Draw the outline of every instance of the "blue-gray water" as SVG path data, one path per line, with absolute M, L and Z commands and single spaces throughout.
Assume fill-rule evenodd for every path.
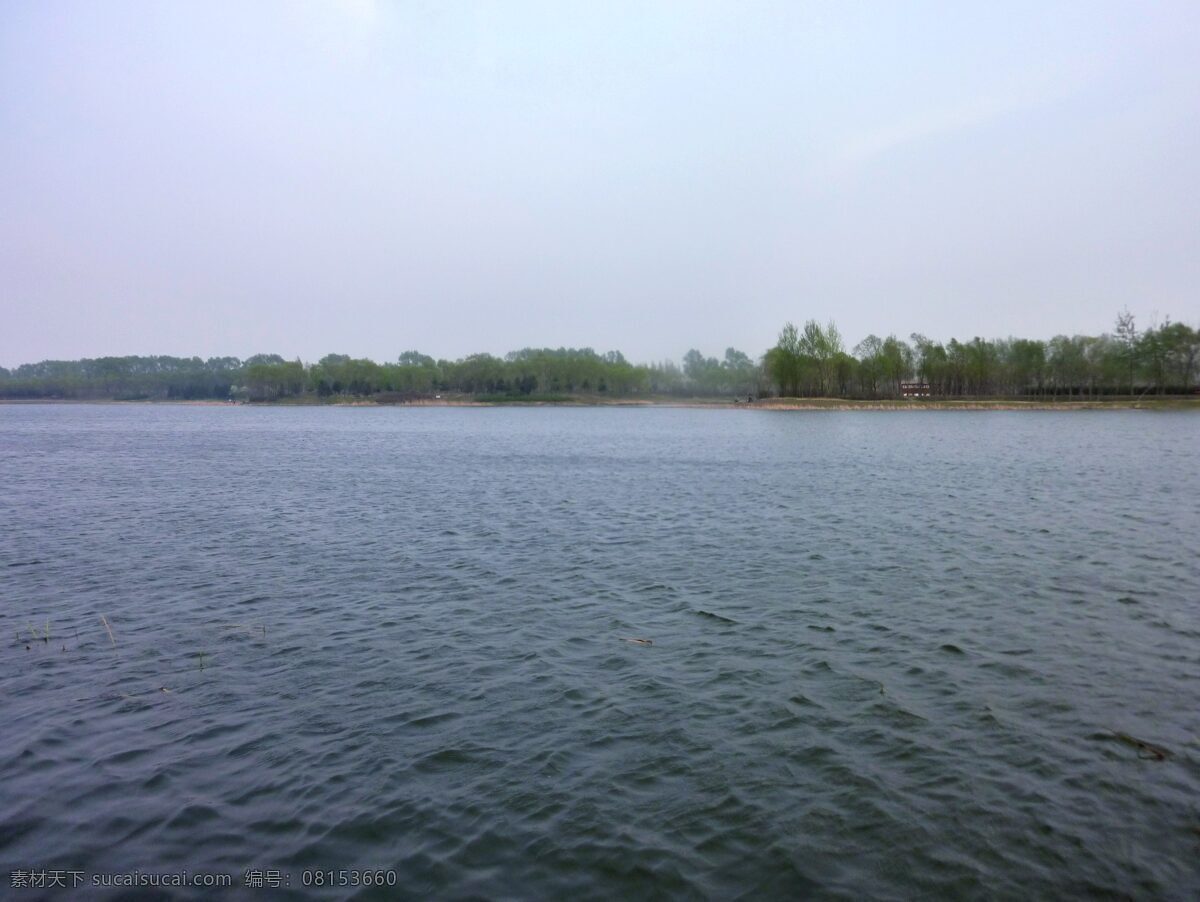
M 239 885 L 247 868 L 281 870 L 297 895 L 305 868 L 395 869 L 400 897 L 590 898 L 847 896 L 1194 898 L 1200 890 L 1200 417 L 1183 413 L 819 413 L 638 409 L 312 409 L 145 406 L 0 406 L 0 886 L 18 869 L 231 873 Z M 1163 762 L 1111 737 L 1123 731 L 1174 753 Z

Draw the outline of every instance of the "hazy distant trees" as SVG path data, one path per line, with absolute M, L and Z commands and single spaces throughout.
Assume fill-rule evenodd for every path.
M 688 351 L 683 360 L 683 370 L 684 382 L 680 387 L 695 395 L 714 396 L 751 394 L 756 391 L 758 380 L 757 367 L 747 354 L 731 347 L 726 349 L 723 360 L 712 357 L 705 357 L 700 351 L 693 349 Z
M 180 358 L 164 356 L 142 357 L 131 356 L 88 359 L 76 361 L 43 361 L 0 372 L 0 397 L 20 398 L 195 399 L 226 397 L 243 376 L 243 362 L 235 358 Z
M 480 353 L 457 360 L 438 360 L 414 350 L 400 353 L 393 364 L 330 353 L 312 365 L 271 353 L 247 358 L 108 357 L 73 361 L 46 361 L 0 370 L 0 398 L 229 399 L 272 401 L 294 398 L 374 397 L 383 400 L 417 399 L 443 393 L 532 399 L 578 395 L 627 398 L 645 396 L 716 397 L 775 394 L 787 396 L 897 397 L 905 381 L 927 382 L 933 395 L 948 397 L 1095 397 L 1100 395 L 1190 393 L 1197 385 L 1200 368 L 1200 330 L 1171 320 L 1139 330 L 1132 315 L 1123 310 L 1111 335 L 1057 335 L 1047 341 L 1021 338 L 940 342 L 915 332 L 907 340 L 869 335 L 847 352 L 837 325 L 809 320 L 800 328 L 788 321 L 774 344 L 758 361 L 730 346 L 721 358 L 690 349 L 680 363 L 631 364 L 618 350 L 599 353 L 590 348 L 525 348 L 500 357 Z
M 244 391 L 251 400 L 276 400 L 282 397 L 296 395 L 303 391 L 306 383 L 306 372 L 302 363 L 297 360 L 293 362 L 254 363 L 245 367 L 244 382 Z
M 948 397 L 1090 397 L 1123 393 L 1188 393 L 1195 387 L 1200 366 L 1200 330 L 1170 321 L 1139 333 L 1131 315 L 1123 311 L 1111 336 L 1058 335 L 1048 341 L 1014 338 L 989 341 L 977 336 L 966 342 L 953 338 L 943 343 L 913 332 L 908 343 L 893 336 L 868 335 L 848 354 L 842 350 L 837 326 L 809 320 L 801 331 L 789 321 L 781 331 L 776 343 L 763 357 L 764 368 L 776 393 L 788 396 L 894 397 L 900 394 L 902 382 L 913 380 L 929 384 L 931 394 Z

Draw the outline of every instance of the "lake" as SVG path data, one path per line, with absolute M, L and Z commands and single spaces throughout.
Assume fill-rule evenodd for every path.
M 263 898 L 244 884 L 264 876 L 278 895 L 505 898 L 1197 897 L 1200 881 L 1200 417 L 1185 412 L 789 412 L 651 408 L 280 408 L 144 405 L 0 405 L 0 886 L 16 871 L 74 870 L 94 897 L 128 892 L 92 883 L 119 874 L 229 874 L 234 896 Z M 171 898 L 212 898 L 195 885 L 165 890 Z M 363 889 L 364 869 L 395 886 Z

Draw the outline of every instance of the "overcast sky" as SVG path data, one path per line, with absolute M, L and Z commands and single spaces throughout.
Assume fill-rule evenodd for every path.
M 441 358 L 562 344 L 621 350 L 637 362 L 680 357 L 690 346 L 718 356 L 729 344 L 759 356 L 786 320 L 835 319 L 851 346 L 870 332 L 968 338 L 1106 331 L 1126 304 L 1145 326 L 1155 316 L 1200 323 L 1200 4 L 1139 2 L 753 3 L 564 3 L 213 2 L 5 2 L 0 3 L 0 364 L 115 354 L 238 355 L 267 351 L 314 361 L 330 351 L 387 360 L 412 347 Z

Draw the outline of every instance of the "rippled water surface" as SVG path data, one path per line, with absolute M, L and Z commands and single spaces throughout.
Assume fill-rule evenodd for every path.
M 585 898 L 847 896 L 1194 898 L 1200 891 L 1200 417 L 1183 413 L 817 413 L 666 409 L 363 409 L 0 405 L 0 885 L 19 867 L 122 872 L 281 870 L 299 895 L 304 868 L 394 868 L 400 897 Z M 1166 761 L 1113 736 L 1123 732 L 1173 753 Z

